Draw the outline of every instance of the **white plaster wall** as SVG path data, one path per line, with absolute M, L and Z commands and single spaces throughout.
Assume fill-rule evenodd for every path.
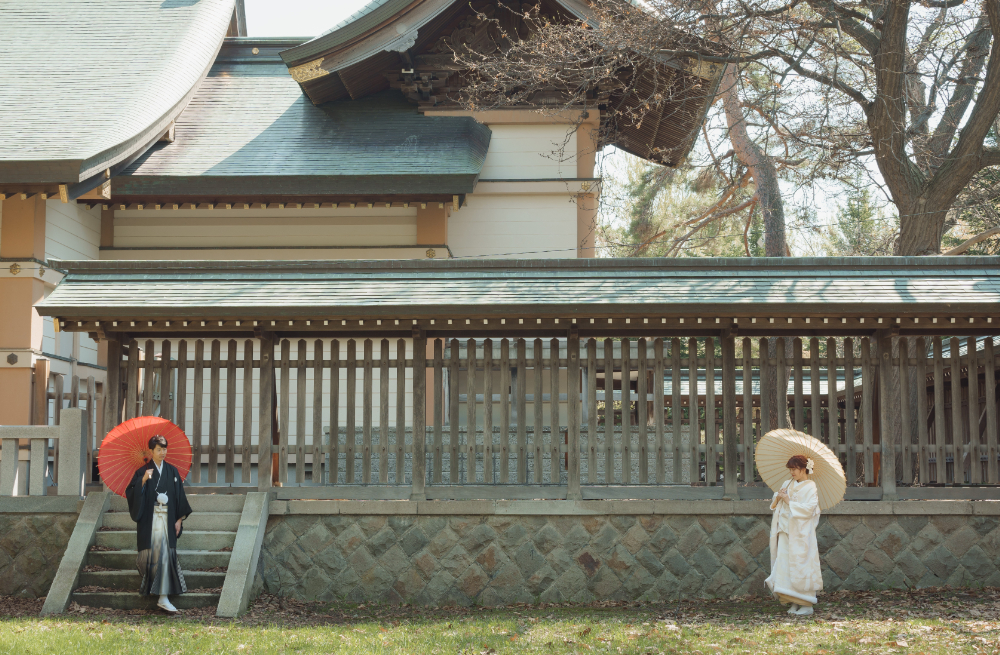
M 532 195 L 524 194 L 482 195 L 472 194 L 467 197 L 467 204 L 448 218 L 448 242 L 455 257 L 541 258 L 576 258 L 577 207 L 573 197 L 568 195 Z
M 489 125 L 492 132 L 490 145 L 480 178 L 482 180 L 509 179 L 539 179 L 576 178 L 577 134 L 564 125 L 556 124 L 540 124 L 506 125 Z

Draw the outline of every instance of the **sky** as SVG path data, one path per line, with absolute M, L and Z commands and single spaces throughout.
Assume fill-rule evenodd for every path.
M 257 37 L 316 36 L 367 4 L 369 0 L 245 0 L 245 4 L 248 36 Z

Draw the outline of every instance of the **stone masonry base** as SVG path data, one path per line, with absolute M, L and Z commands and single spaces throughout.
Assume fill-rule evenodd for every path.
M 81 502 L 74 498 L 36 498 L 10 498 L 0 499 L 0 595 L 12 595 L 36 598 L 46 596 L 76 523 Z
M 768 541 L 770 517 L 766 501 L 587 501 L 431 502 L 381 501 L 272 501 L 259 567 L 264 591 L 306 600 L 403 602 L 433 605 L 501 605 L 516 602 L 551 602 L 614 599 L 670 600 L 680 597 L 723 597 L 764 594 L 770 566 Z M 818 531 L 825 590 L 974 585 L 1000 586 L 1000 502 L 845 502 L 822 517 Z

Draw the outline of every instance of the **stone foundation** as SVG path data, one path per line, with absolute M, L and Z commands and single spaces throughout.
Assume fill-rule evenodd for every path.
M 261 553 L 260 568 L 264 591 L 306 600 L 406 602 L 422 604 L 492 605 L 538 601 L 551 602 L 614 599 L 670 600 L 680 597 L 724 597 L 765 593 L 764 580 L 769 572 L 769 512 L 766 501 L 586 501 L 577 503 L 533 501 L 461 501 L 417 503 L 386 501 L 273 501 Z M 975 585 L 1000 586 L 1000 502 L 844 502 L 821 519 L 818 534 L 826 590 Z
M 0 508 L 0 595 L 13 595 L 36 598 L 45 596 L 54 577 L 77 520 L 79 502 L 75 499 L 43 498 L 14 498 L 4 499 Z

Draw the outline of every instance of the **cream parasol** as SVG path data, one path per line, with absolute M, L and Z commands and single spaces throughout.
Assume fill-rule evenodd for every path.
M 820 510 L 824 511 L 838 504 L 844 497 L 846 489 L 846 478 L 842 467 L 836 455 L 824 444 L 815 438 L 803 433 L 789 429 L 776 429 L 765 434 L 756 447 L 755 456 L 756 465 L 763 481 L 774 491 L 778 491 L 784 482 L 792 478 L 786 466 L 789 459 L 796 455 L 802 455 L 812 460 L 815 468 L 808 478 L 816 483 Z

